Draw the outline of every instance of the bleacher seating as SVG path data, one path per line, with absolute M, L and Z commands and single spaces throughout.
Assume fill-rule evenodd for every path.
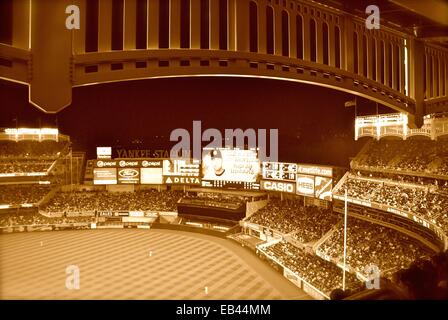
M 378 267 L 383 276 L 390 276 L 393 272 L 407 267 L 416 259 L 426 256 L 429 252 L 420 244 L 411 240 L 411 238 L 395 230 L 355 218 L 349 218 L 347 224 L 347 257 L 346 261 L 347 265 L 365 276 L 369 276 L 365 268 L 370 265 L 374 265 Z M 328 239 L 319 246 L 317 250 L 321 255 L 330 257 L 339 263 L 343 263 L 343 248 L 344 240 L 343 223 L 331 235 Z
M 265 252 L 269 255 L 273 256 L 285 266 L 294 272 L 303 279 L 324 293 L 329 296 L 332 291 L 342 287 L 343 276 L 342 275 L 342 269 L 331 263 L 313 254 L 305 252 L 303 249 L 296 247 L 287 242 L 283 241 L 266 248 Z M 355 290 L 361 286 L 361 282 L 352 274 L 346 272 L 346 289 Z
M 56 159 L 65 154 L 68 150 L 68 142 L 44 141 L 21 141 L 17 142 L 9 140 L 0 140 L 0 175 L 36 173 L 46 173 Z
M 19 206 L 25 204 L 36 204 L 50 191 L 50 187 L 41 185 L 0 185 L 0 205 Z
M 352 175 L 333 193 L 343 196 L 346 188 L 350 198 L 373 202 L 389 206 L 404 211 L 411 212 L 428 221 L 433 223 L 448 233 L 448 195 L 443 187 L 434 189 L 429 187 L 413 186 L 402 184 L 393 184 L 387 181 L 358 179 Z
M 244 205 L 248 199 L 247 197 L 227 194 L 219 193 L 208 193 L 202 192 L 199 194 L 189 194 L 181 199 L 181 203 L 195 204 L 200 205 L 206 207 L 211 207 L 231 209 L 237 209 Z
M 377 141 L 370 141 L 367 149 L 356 157 L 353 161 L 353 165 L 356 169 L 385 170 L 390 170 L 410 174 L 414 173 L 448 176 L 448 139 L 444 138 L 436 141 L 425 139 L 416 139 L 400 140 L 384 139 Z
M 335 225 L 340 218 L 329 209 L 325 209 L 312 206 L 304 207 L 302 201 L 281 201 L 277 199 L 272 199 L 267 206 L 256 212 L 249 220 L 250 222 L 265 226 L 285 234 L 294 232 L 293 235 L 298 241 L 305 243 L 318 240 Z
M 141 191 L 129 192 L 86 191 L 66 192 L 57 193 L 42 209 L 43 211 L 52 212 L 71 212 L 94 211 L 176 211 L 176 202 L 181 198 L 181 193 L 168 191 L 159 192 L 154 190 L 139 190 Z
M 47 217 L 37 213 L 31 214 L 27 214 L 16 213 L 12 214 L 0 214 L 0 227 L 3 228 L 9 227 L 28 226 L 56 225 L 74 223 L 90 223 L 95 221 L 95 217 L 82 216 L 72 217 Z

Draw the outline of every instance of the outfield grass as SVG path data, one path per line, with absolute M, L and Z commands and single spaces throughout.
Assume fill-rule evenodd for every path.
M 231 241 L 198 234 L 167 230 L 100 230 L 21 233 L 0 235 L 0 299 L 7 299 L 310 299 L 307 295 L 297 288 L 249 251 Z M 80 271 L 80 290 L 70 290 L 66 288 L 66 268 L 70 265 L 78 266 Z

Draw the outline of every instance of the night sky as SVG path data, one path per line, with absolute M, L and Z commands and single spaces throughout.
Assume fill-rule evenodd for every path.
M 281 161 L 296 161 L 347 166 L 350 157 L 356 154 L 363 142 L 354 143 L 354 108 L 344 108 L 344 102 L 354 97 L 346 93 L 317 86 L 284 81 L 228 77 L 196 77 L 192 78 L 175 78 L 113 83 L 82 87 L 73 89 L 72 105 L 55 115 L 46 115 L 28 103 L 28 87 L 0 80 L 0 127 L 15 127 L 17 118 L 19 127 L 58 126 L 62 133 L 70 135 L 74 144 L 74 150 L 87 150 L 89 158 L 93 156 L 97 145 L 130 146 L 133 140 L 142 140 L 144 149 L 166 146 L 161 140 L 168 141 L 170 132 L 177 128 L 186 128 L 192 135 L 192 120 L 202 120 L 202 130 L 209 128 L 218 128 L 224 135 L 224 129 L 229 128 L 279 129 L 279 153 Z M 376 109 L 375 103 L 359 98 L 358 114 L 374 114 Z M 154 142 L 155 136 L 159 136 L 158 142 Z M 388 110 L 380 108 L 380 113 Z

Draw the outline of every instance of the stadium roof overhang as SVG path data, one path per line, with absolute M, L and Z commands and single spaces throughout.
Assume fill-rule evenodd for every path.
M 366 7 L 373 4 L 378 6 L 380 10 L 381 23 L 393 28 L 404 30 L 415 35 L 416 37 L 424 40 L 433 42 L 444 47 L 448 48 L 448 2 L 444 0 L 371 0 L 317 0 L 316 2 L 362 17 L 366 17 L 365 11 Z

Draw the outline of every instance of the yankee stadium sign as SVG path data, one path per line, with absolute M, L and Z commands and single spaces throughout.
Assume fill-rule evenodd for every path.
M 164 149 L 126 149 L 122 148 L 124 149 L 118 149 L 114 152 L 116 152 L 116 158 L 168 158 L 169 156 L 169 151 Z

